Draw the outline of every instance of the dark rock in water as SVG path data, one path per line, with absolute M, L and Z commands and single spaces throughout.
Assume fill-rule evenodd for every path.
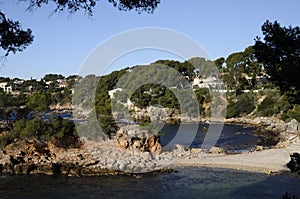
M 300 154 L 298 153 L 292 153 L 294 154 L 290 155 L 291 159 L 289 163 L 288 162 L 287 167 L 293 172 L 297 172 L 297 170 L 300 175 Z
M 57 175 L 62 173 L 61 170 L 62 165 L 58 163 L 52 163 L 52 171 L 54 175 Z

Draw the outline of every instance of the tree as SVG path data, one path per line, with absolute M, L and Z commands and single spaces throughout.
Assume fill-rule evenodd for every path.
M 32 32 L 30 29 L 24 30 L 21 27 L 19 22 L 18 21 L 14 21 L 10 19 L 7 19 L 4 13 L 0 11 L 0 47 L 5 51 L 6 51 L 4 56 L 8 56 L 10 52 L 16 53 L 18 51 L 23 51 L 28 45 L 32 43 L 33 39 Z
M 4 13 L 0 11 L 0 46 L 5 52 L 4 56 L 8 56 L 10 52 L 16 53 L 17 51 L 21 51 L 25 49 L 29 45 L 33 42 L 33 37 L 31 29 L 23 30 L 21 27 L 19 21 L 14 21 L 10 19 L 7 19 Z M 21 2 L 28 2 L 29 4 L 28 10 L 32 10 L 41 7 L 50 3 L 51 2 L 55 3 L 56 5 L 54 12 L 57 12 L 67 10 L 72 14 L 80 10 L 82 10 L 90 16 L 92 16 L 95 7 L 98 0 L 18 0 Z M 112 4 L 121 11 L 126 11 L 135 10 L 139 13 L 143 12 L 152 13 L 161 1 L 159 0 L 108 0 L 108 2 Z
M 43 79 L 45 82 L 53 81 L 51 82 L 56 81 L 59 79 L 64 79 L 65 77 L 63 75 L 59 74 L 46 74 Z
M 258 37 L 256 37 L 254 47 L 255 55 L 259 62 L 261 62 L 266 70 L 267 74 L 270 76 L 270 80 L 274 82 L 275 85 L 279 86 L 281 92 L 287 94 L 290 102 L 300 104 L 300 78 L 298 77 L 300 73 L 300 27 L 281 27 L 279 23 L 276 20 L 273 24 L 267 20 L 262 26 L 262 31 L 264 36 L 263 41 Z
M 45 93 L 37 92 L 33 94 L 29 96 L 28 95 L 27 101 L 27 105 L 30 109 L 35 111 L 36 112 L 40 112 L 45 111 L 49 109 L 49 105 L 50 103 L 48 99 L 47 101 L 47 97 Z
M 216 59 L 214 62 L 216 66 L 219 70 L 220 71 L 222 71 L 225 63 L 225 58 L 223 57 Z

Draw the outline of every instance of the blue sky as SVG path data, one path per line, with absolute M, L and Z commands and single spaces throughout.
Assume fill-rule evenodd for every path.
M 23 28 L 31 28 L 35 37 L 33 43 L 25 51 L 9 56 L 0 70 L 0 76 L 17 77 L 27 79 L 32 78 L 40 78 L 49 73 L 58 73 L 67 76 L 71 74 L 77 74 L 81 65 L 92 50 L 98 45 L 112 36 L 132 29 L 148 27 L 168 28 L 182 33 L 193 39 L 204 48 L 212 59 L 225 57 L 234 52 L 242 51 L 248 46 L 254 44 L 254 38 L 261 35 L 260 27 L 267 18 L 271 21 L 277 20 L 282 26 L 300 26 L 300 0 L 254 0 L 250 1 L 230 0 L 225 1 L 219 0 L 185 0 L 163 0 L 153 14 L 130 12 L 122 12 L 113 7 L 107 0 L 102 0 L 98 2 L 92 18 L 81 12 L 71 15 L 66 12 L 52 14 L 54 3 L 33 11 L 26 11 L 28 3 L 19 3 L 15 0 L 0 0 L 0 9 L 9 18 L 20 21 Z M 145 51 L 144 53 L 118 60 L 112 67 L 116 68 L 149 63 L 158 59 L 176 59 L 176 56 L 162 52 Z

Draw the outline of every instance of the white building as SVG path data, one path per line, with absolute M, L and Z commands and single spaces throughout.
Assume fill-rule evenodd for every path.
M 0 88 L 2 88 L 4 92 L 8 93 L 11 92 L 12 92 L 12 86 L 8 86 L 8 83 L 6 82 L 1 82 L 0 84 Z
M 108 93 L 111 99 L 114 98 L 114 94 L 118 91 L 122 91 L 122 89 L 120 88 L 115 88 L 117 89 L 109 90 Z

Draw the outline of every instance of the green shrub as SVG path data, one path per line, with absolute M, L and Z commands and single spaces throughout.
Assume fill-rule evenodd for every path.
M 297 119 L 295 120 L 300 121 L 300 105 L 295 105 L 293 109 L 289 110 L 288 110 L 287 114 L 289 118 L 293 119 Z
M 41 120 L 37 118 L 30 120 L 18 120 L 13 126 L 13 130 L 10 132 L 3 134 L 0 135 L 0 144 L 1 146 L 5 146 L 13 142 L 14 139 L 37 138 L 45 141 L 50 140 L 54 138 L 61 139 L 67 137 L 78 137 L 75 130 L 75 126 L 74 123 L 70 122 L 67 120 L 63 120 L 63 119 L 59 117 L 54 119 L 50 122 L 46 122 Z
M 13 141 L 14 138 L 12 134 L 8 132 L 9 133 L 2 133 L 0 136 L 0 147 L 3 147 L 9 144 Z
M 258 111 L 258 116 L 262 116 L 265 117 L 274 115 L 277 112 L 275 106 L 276 101 L 273 97 L 267 96 L 259 105 L 257 109 Z
M 251 94 L 242 94 L 239 96 L 238 97 L 237 102 L 233 102 L 228 105 L 227 107 L 226 114 L 226 118 L 237 117 L 244 116 L 251 113 L 255 108 L 254 101 L 254 95 L 250 93 Z

